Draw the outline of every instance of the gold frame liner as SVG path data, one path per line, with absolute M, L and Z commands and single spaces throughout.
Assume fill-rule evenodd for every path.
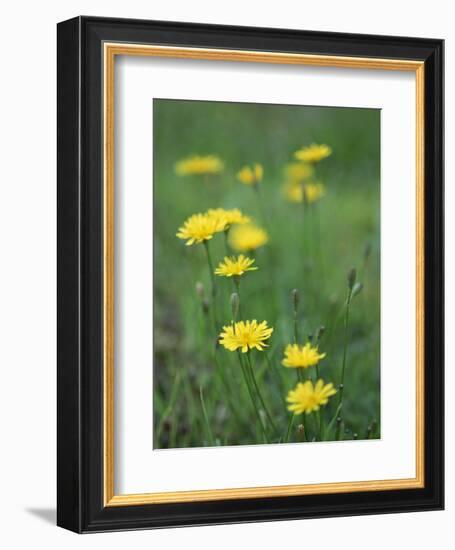
M 317 494 L 326 494 L 418 488 L 424 487 L 424 62 L 418 61 L 298 54 L 234 50 L 194 48 L 118 43 L 104 43 L 103 59 L 104 65 L 103 97 L 104 101 L 104 259 L 104 320 L 104 506 L 142 505 L 149 504 L 207 501 L 231 499 L 262 498 Z M 390 479 L 370 481 L 258 487 L 116 495 L 114 491 L 114 283 L 114 82 L 115 57 L 120 56 L 146 56 L 246 62 L 305 65 L 344 68 L 408 71 L 414 72 L 416 80 L 416 398 L 416 478 Z

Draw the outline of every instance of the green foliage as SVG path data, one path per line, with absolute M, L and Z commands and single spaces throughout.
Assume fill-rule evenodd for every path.
M 297 415 L 291 424 L 284 397 L 297 384 L 297 371 L 281 366 L 285 345 L 294 341 L 292 288 L 299 291 L 298 328 L 302 344 L 323 325 L 326 329 L 318 348 L 328 356 L 318 365 L 321 379 L 339 385 L 343 358 L 345 305 L 348 294 L 347 272 L 355 265 L 361 288 L 351 300 L 341 437 L 347 439 L 380 436 L 380 217 L 380 157 L 379 110 L 309 107 L 161 100 L 154 100 L 154 251 L 155 273 L 154 378 L 155 448 L 209 445 L 211 438 L 218 445 L 263 443 L 263 437 L 236 354 L 216 346 L 216 337 L 210 312 L 205 312 L 204 297 L 195 291 L 198 281 L 203 285 L 206 298 L 210 300 L 210 279 L 203 245 L 188 246 L 174 235 L 188 216 L 214 207 L 239 208 L 269 231 L 270 243 L 255 252 L 257 271 L 248 273 L 241 279 L 241 318 L 265 320 L 275 329 L 267 352 L 252 352 L 252 365 L 265 402 L 279 430 L 271 437 L 272 442 L 285 441 L 290 427 L 289 441 L 303 441 L 297 426 L 305 424 L 306 439 L 319 438 L 318 414 Z M 317 178 L 325 183 L 326 195 L 319 201 L 306 207 L 286 201 L 282 192 L 283 168 L 296 149 L 314 142 L 329 144 L 334 152 L 317 166 Z M 218 154 L 225 162 L 225 171 L 216 177 L 178 177 L 173 170 L 176 161 L 192 154 Z M 217 277 L 217 308 L 220 325 L 231 323 L 230 295 L 235 289 L 231 279 Z M 236 173 L 243 165 L 258 162 L 265 166 L 259 194 L 236 180 Z M 336 394 L 321 411 L 324 439 L 335 439 L 338 398 Z M 226 255 L 222 233 L 209 241 L 215 265 Z M 260 410 L 265 424 L 269 423 L 264 411 Z

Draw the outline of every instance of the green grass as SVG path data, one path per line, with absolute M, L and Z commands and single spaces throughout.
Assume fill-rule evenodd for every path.
M 376 423 L 369 437 L 380 437 L 380 259 L 379 255 L 380 159 L 379 110 L 330 108 L 160 100 L 154 100 L 154 297 L 154 444 L 156 448 L 264 443 L 264 437 L 236 354 L 217 346 L 211 317 L 205 313 L 195 289 L 197 281 L 202 283 L 209 297 L 210 281 L 203 244 L 188 246 L 174 235 L 188 216 L 215 207 L 238 208 L 258 221 L 270 234 L 270 243 L 255 252 L 258 271 L 248 273 L 241 281 L 242 318 L 264 320 L 275 329 L 267 352 L 251 354 L 257 382 L 277 429 L 274 433 L 260 403 L 258 412 L 269 431 L 270 442 L 285 441 L 289 429 L 289 441 L 302 441 L 299 425 L 304 422 L 308 439 L 319 438 L 317 413 L 296 416 L 292 424 L 283 399 L 298 381 L 295 370 L 281 367 L 284 345 L 293 342 L 293 311 L 291 290 L 299 289 L 299 332 L 302 343 L 322 325 L 327 328 L 318 348 L 328 356 L 319 364 L 320 376 L 327 382 L 340 383 L 344 338 L 344 306 L 348 292 L 347 275 L 353 265 L 364 288 L 351 304 L 341 438 L 365 438 L 372 422 Z M 287 202 L 282 194 L 283 168 L 296 149 L 313 142 L 329 144 L 334 154 L 320 163 L 316 172 L 327 188 L 325 197 L 302 212 L 302 205 Z M 226 164 L 222 175 L 209 178 L 175 176 L 174 163 L 190 154 L 218 154 Z M 235 180 L 237 169 L 251 162 L 262 162 L 265 171 L 260 195 L 264 217 L 255 191 Z M 228 324 L 233 319 L 229 300 L 234 287 L 230 279 L 218 277 L 217 307 L 220 324 Z M 215 265 L 225 256 L 223 237 L 220 233 L 209 242 Z M 322 422 L 327 429 L 336 412 L 339 398 L 336 394 L 322 410 Z M 336 420 L 323 438 L 335 439 Z M 367 259 L 364 250 L 372 248 Z

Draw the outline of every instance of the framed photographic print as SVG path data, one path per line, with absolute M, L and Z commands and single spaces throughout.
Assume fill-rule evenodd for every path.
M 81 17 L 58 24 L 58 526 L 81 532 L 442 509 L 443 494 L 443 42 L 439 40 Z

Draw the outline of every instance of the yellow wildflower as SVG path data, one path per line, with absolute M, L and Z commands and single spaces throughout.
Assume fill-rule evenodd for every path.
M 285 357 L 282 361 L 283 366 L 293 368 L 307 368 L 315 365 L 327 355 L 325 353 L 319 354 L 317 346 L 313 347 L 308 341 L 304 346 L 300 346 L 297 344 L 289 344 L 285 349 Z
M 322 198 L 325 194 L 325 187 L 321 182 L 301 184 L 300 183 L 288 182 L 284 187 L 284 192 L 285 196 L 289 201 L 297 203 L 302 203 L 303 192 L 305 195 L 305 202 L 309 204 L 313 203 Z
M 261 164 L 256 163 L 251 166 L 245 166 L 237 173 L 237 177 L 239 181 L 247 185 L 255 185 L 261 181 L 263 177 L 263 168 Z
M 323 183 L 319 182 L 312 182 L 304 185 L 305 201 L 310 204 L 322 198 L 325 194 L 325 188 Z
M 175 171 L 177 175 L 182 176 L 193 175 L 216 174 L 222 172 L 224 168 L 224 163 L 220 158 L 214 155 L 200 156 L 195 155 L 178 161 L 175 166 Z
M 267 320 L 259 323 L 255 320 L 249 321 L 241 321 L 237 322 L 233 325 L 228 325 L 223 327 L 223 331 L 220 335 L 219 343 L 230 351 L 235 351 L 240 348 L 243 354 L 254 348 L 261 351 L 268 345 L 264 343 L 271 335 L 274 329 L 267 326 Z
M 235 250 L 239 252 L 245 252 L 254 250 L 267 243 L 269 239 L 267 232 L 263 229 L 252 224 L 246 224 L 242 225 L 237 225 L 232 228 L 229 234 L 229 245 Z
M 327 157 L 331 155 L 332 149 L 327 145 L 323 144 L 319 145 L 314 143 L 309 146 L 303 147 L 294 153 L 295 158 L 303 162 L 313 163 L 317 163 Z
M 310 164 L 306 164 L 301 162 L 294 162 L 286 165 L 284 171 L 285 177 L 288 182 L 299 183 L 303 180 L 310 178 L 314 172 L 314 168 Z
M 293 182 L 289 182 L 284 185 L 283 189 L 285 197 L 291 202 L 300 203 L 302 202 L 303 193 L 303 189 L 301 184 L 297 182 L 297 183 Z
M 191 216 L 184 223 L 182 227 L 180 227 L 176 236 L 181 239 L 187 240 L 186 245 L 196 244 L 211 239 L 215 233 L 225 230 L 225 223 L 223 220 L 212 217 L 205 214 L 199 213 Z
M 209 209 L 206 214 L 216 219 L 225 224 L 225 230 L 232 226 L 230 225 L 239 224 L 245 224 L 251 221 L 249 217 L 245 215 L 238 209 L 234 209 L 226 210 L 222 208 L 218 208 L 214 209 Z
M 247 271 L 257 270 L 257 267 L 252 267 L 252 264 L 256 261 L 247 257 L 241 254 L 237 257 L 224 257 L 224 263 L 221 261 L 219 265 L 215 272 L 216 275 L 229 277 L 234 276 L 239 276 L 243 275 Z
M 323 380 L 319 379 L 314 386 L 310 380 L 303 383 L 298 383 L 294 390 L 289 391 L 287 398 L 288 406 L 288 410 L 297 414 L 305 413 L 308 414 L 314 411 L 318 411 L 321 405 L 326 405 L 330 397 L 337 393 L 332 383 L 324 384 Z

